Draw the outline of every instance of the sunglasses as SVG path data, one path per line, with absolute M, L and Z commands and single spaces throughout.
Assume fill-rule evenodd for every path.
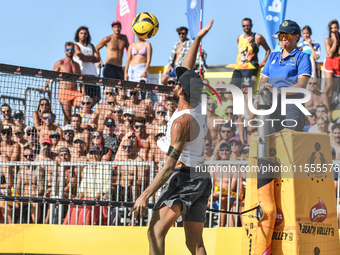
M 248 25 L 242 25 L 243 28 L 247 27 L 250 28 L 251 26 L 251 24 L 246 24 Z
M 91 105 L 91 103 L 89 102 L 82 102 L 82 105 Z
M 230 114 L 230 116 L 234 113 L 226 113 L 226 116 L 229 116 Z
M 64 50 L 67 52 L 74 52 L 75 51 L 74 48 L 68 48 Z
M 74 140 L 74 144 L 82 144 L 84 142 L 80 140 L 76 140 L 75 142 Z
M 210 147 L 212 145 L 210 144 L 205 144 L 206 147 Z
M 240 144 L 236 142 L 233 142 L 229 144 L 232 146 L 236 146 L 240 145 Z
M 130 92 L 131 97 L 132 96 L 136 96 L 138 92 Z
M 211 106 L 216 106 L 216 104 L 214 103 L 208 103 L 209 106 L 213 105 Z
M 48 143 L 42 143 L 42 146 L 46 146 L 50 147 L 52 145 Z
M 186 33 L 180 32 L 179 31 L 178 35 L 186 35 Z
M 130 136 L 130 137 L 127 138 L 129 139 L 136 139 L 138 137 L 134 136 Z
M 107 102 L 108 105 L 114 105 L 116 103 L 114 102 Z
M 135 125 L 135 128 L 138 129 L 144 129 L 145 127 L 145 125 L 137 125 L 139 126 Z
M 92 139 L 100 139 L 102 137 L 100 135 L 96 136 L 94 135 L 93 134 Z
M 309 85 L 317 86 L 316 85 L 318 84 L 315 82 L 310 82 Z
M 14 116 L 14 119 L 19 119 L 19 120 L 23 118 L 23 116 Z
M 165 115 L 166 113 L 166 111 L 157 111 L 157 114 L 160 114 Z
M 24 155 L 23 154 L 24 158 L 29 159 L 30 159 L 30 160 L 34 158 L 34 155 Z
M 123 112 L 120 110 L 116 111 L 115 109 L 113 112 L 113 113 L 117 113 L 121 114 Z
M 40 104 L 40 106 L 50 106 L 50 105 L 46 103 L 44 104 Z
M 242 152 L 244 153 L 242 154 L 249 154 L 249 151 L 247 150 Z
M 282 41 L 284 37 L 286 41 L 290 40 L 293 36 L 293 34 L 285 33 L 280 33 L 278 36 L 279 40 Z
M 112 92 L 105 92 L 105 95 L 114 95 L 114 93 Z
M 70 134 L 71 136 L 74 132 L 70 130 L 66 131 L 64 131 L 63 134 L 65 135 Z
M 48 120 L 46 119 L 52 120 L 52 116 L 48 116 L 46 117 L 41 117 L 45 120 Z
M 123 149 L 127 149 L 125 148 L 131 149 L 133 147 L 130 145 L 128 146 L 123 146 Z
M 316 117 L 316 114 L 312 114 L 311 117 Z
M 132 115 L 128 114 L 124 114 L 124 117 L 132 117 Z
M 51 139 L 60 139 L 60 136 L 50 136 Z
M 173 81 L 168 82 L 169 85 L 173 85 L 177 84 Z
M 11 135 L 11 132 L 9 131 L 2 131 L 1 134 L 4 135 L 9 135 L 7 136 Z
M 219 151 L 224 151 L 229 152 L 231 150 L 228 148 L 220 148 Z
M 7 111 L 2 111 L 3 114 L 10 113 L 12 111 L 10 110 L 5 110 Z

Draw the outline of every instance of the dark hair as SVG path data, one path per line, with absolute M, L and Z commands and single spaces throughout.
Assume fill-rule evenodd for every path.
M 231 128 L 234 133 L 236 131 L 236 127 L 231 125 L 231 123 L 229 122 L 224 124 L 223 124 L 219 126 L 219 133 L 221 131 L 222 127 L 227 128 Z
M 69 41 L 65 43 L 65 49 L 66 47 L 66 46 L 70 46 L 74 47 L 74 43 L 70 41 Z
M 88 35 L 87 39 L 86 44 L 89 44 L 91 41 L 91 37 L 89 32 L 88 27 L 84 26 L 80 26 L 82 27 L 79 27 L 75 33 L 74 41 L 79 42 L 79 32 L 82 30 L 86 30 L 88 34 Z
M 1 106 L 1 110 L 3 107 L 9 107 L 10 112 L 11 111 L 11 107 L 6 103 L 5 103 Z
M 76 117 L 81 119 L 81 116 L 78 114 L 73 114 L 72 113 L 71 118 Z
M 251 25 L 252 24 L 252 20 L 251 19 L 246 17 L 246 18 L 243 19 L 242 22 L 245 21 L 250 21 Z
M 230 108 L 233 110 L 233 106 L 228 106 L 226 109 L 226 110 Z
M 146 122 L 144 117 L 136 117 L 134 121 L 134 125 L 136 122 L 143 123 L 145 126 L 145 122 Z
M 337 20 L 335 19 L 333 20 L 331 20 L 328 24 L 329 38 L 331 38 L 331 26 L 334 24 L 336 24 L 339 28 L 339 24 Z
M 302 30 L 303 32 L 303 30 L 307 30 L 311 35 L 312 33 L 312 31 L 310 26 L 307 25 L 303 27 Z
M 47 109 L 43 111 L 42 114 L 42 115 L 46 113 L 53 115 L 52 111 L 49 109 Z
M 326 105 L 321 103 L 322 104 L 318 104 L 316 107 L 316 109 L 319 108 L 325 108 L 326 109 L 326 113 L 328 113 L 328 109 Z
M 98 132 L 102 139 L 101 145 L 104 147 L 105 145 L 105 138 L 104 140 L 103 136 L 101 132 L 97 130 L 98 131 L 94 131 L 92 135 L 96 132 Z
M 37 110 L 39 113 L 39 109 L 41 102 L 45 100 L 45 102 L 46 100 L 48 104 L 50 107 L 50 103 L 48 99 L 46 98 L 41 98 L 39 101 L 39 102 Z
M 28 150 L 29 150 L 33 153 L 31 154 L 34 154 L 33 148 L 32 150 L 28 145 L 26 146 L 25 146 L 23 151 Z
M 332 129 L 331 127 L 332 133 L 336 128 L 340 129 L 340 123 L 335 123 L 332 127 Z
M 187 27 L 182 26 L 178 28 L 177 27 L 176 31 L 179 32 L 183 30 L 185 30 L 187 35 L 189 30 Z
M 171 96 L 167 97 L 165 101 L 177 103 L 176 102 L 173 98 L 174 97 Z

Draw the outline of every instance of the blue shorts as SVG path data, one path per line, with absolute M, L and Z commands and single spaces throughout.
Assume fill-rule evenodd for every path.
M 176 77 L 176 66 L 174 66 L 173 69 L 173 71 L 167 72 L 166 75 L 169 75 L 171 77 Z

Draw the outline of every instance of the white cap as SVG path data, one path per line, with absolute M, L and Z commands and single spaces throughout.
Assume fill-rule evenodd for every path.
M 63 126 L 62 130 L 65 131 L 69 130 L 74 131 L 74 127 L 70 124 L 66 124 L 68 125 Z
M 123 112 L 123 116 L 125 114 L 135 115 L 134 111 L 130 108 L 129 109 L 125 109 Z

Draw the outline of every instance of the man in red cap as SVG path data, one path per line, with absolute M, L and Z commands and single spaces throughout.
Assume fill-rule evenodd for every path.
M 40 154 L 36 157 L 35 161 L 52 161 L 56 158 L 57 154 L 53 153 L 51 150 L 52 145 L 52 141 L 50 137 L 48 136 L 46 136 L 41 139 L 41 147 Z
M 121 34 L 121 24 L 118 20 L 111 23 L 113 34 L 105 37 L 100 41 L 96 47 L 99 54 L 99 50 L 105 46 L 107 51 L 107 57 L 103 73 L 104 77 L 119 79 L 124 80 L 124 72 L 122 68 L 122 63 L 124 48 L 128 51 L 129 43 L 126 35 Z M 98 65 L 99 68 L 104 66 L 103 62 L 100 58 Z

